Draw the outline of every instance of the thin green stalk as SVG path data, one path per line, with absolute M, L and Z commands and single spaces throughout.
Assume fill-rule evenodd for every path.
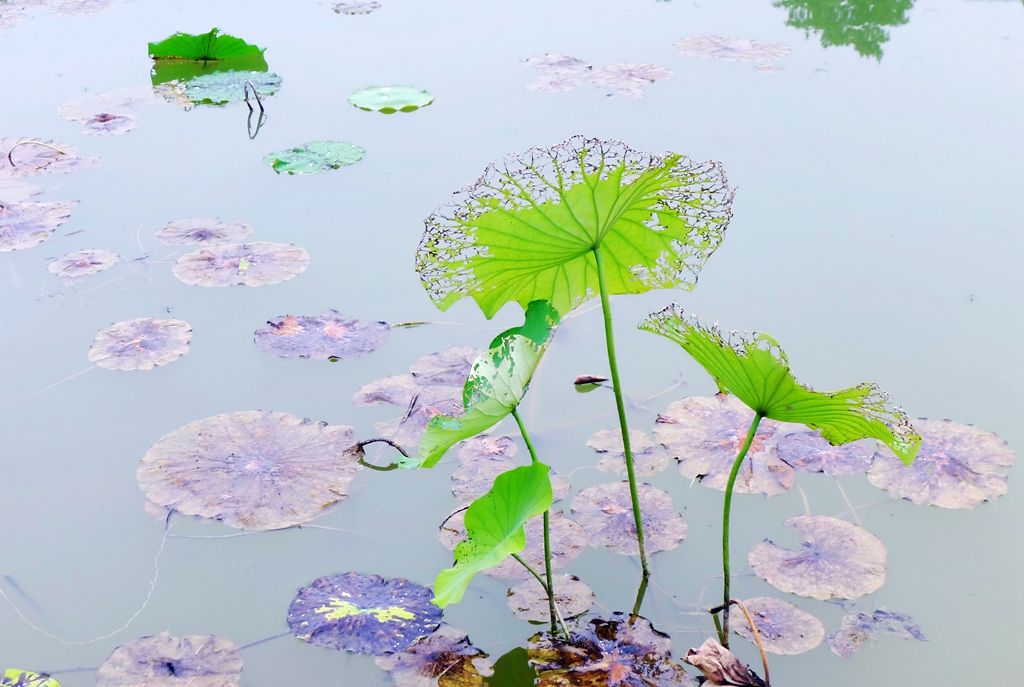
M 637 535 L 638 546 L 643 576 L 645 579 L 650 576 L 644 540 L 642 520 L 628 427 L 617 364 L 614 341 L 612 320 L 602 255 L 600 246 L 595 246 L 593 250 L 595 256 L 604 322 L 605 334 L 610 371 L 622 438 L 629 487 Z
M 723 582 L 723 609 L 721 634 L 723 638 L 722 645 L 728 649 L 729 631 L 729 610 L 731 599 L 731 585 L 729 551 L 729 541 L 731 506 L 733 492 L 738 473 L 745 457 L 754 439 L 760 420 L 764 417 L 762 413 L 756 412 L 747 434 L 745 441 L 733 465 L 726 488 L 723 512 L 723 534 L 722 538 L 723 570 L 724 577 Z
M 542 587 L 546 588 L 545 582 L 538 572 L 521 557 L 517 554 L 511 554 L 512 558 L 519 562 L 541 585 Z M 557 633 L 557 627 L 554 623 L 554 619 L 557 617 L 562 629 L 564 635 L 567 641 L 571 641 L 571 636 L 566 625 L 564 620 L 559 612 L 555 608 L 555 612 L 551 614 L 552 624 L 551 630 L 553 634 Z M 549 595 L 549 599 L 553 598 Z

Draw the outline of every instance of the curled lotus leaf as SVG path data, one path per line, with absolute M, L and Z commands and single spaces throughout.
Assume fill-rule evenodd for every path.
M 790 47 L 782 43 L 760 41 L 712 36 L 701 36 L 683 39 L 674 44 L 674 48 L 678 53 L 689 56 L 739 62 L 765 62 L 780 59 L 787 56 L 791 52 Z
M 655 439 L 665 446 L 670 454 L 678 459 L 680 473 L 686 477 L 699 480 L 703 487 L 725 490 L 731 469 L 744 442 L 755 413 L 732 395 L 718 394 L 712 397 L 689 397 L 673 403 L 658 417 L 653 433 Z M 781 425 L 769 420 L 762 420 L 737 476 L 735 487 L 736 493 L 757 493 L 773 496 L 790 490 L 795 480 L 795 470 L 778 456 L 775 436 Z
M 72 281 L 110 268 L 120 260 L 120 256 L 116 253 L 102 249 L 85 249 L 69 253 L 48 264 L 48 271 L 66 281 Z
M 380 3 L 373 1 L 369 2 L 346 2 L 334 4 L 332 8 L 335 13 L 349 15 L 362 15 L 369 14 L 381 7 Z
M 322 514 L 325 509 L 346 497 L 348 484 L 360 468 L 351 449 L 355 443 L 352 427 L 315 422 L 282 412 L 243 411 L 209 417 L 186 425 L 162 437 L 147 452 L 138 469 L 138 482 L 148 498 L 157 504 L 184 514 L 219 520 L 232 527 L 259 530 L 274 530 L 302 524 Z
M 906 639 L 927 641 L 920 628 L 909 615 L 898 613 L 881 608 L 871 613 L 853 613 L 845 615 L 842 620 L 840 629 L 829 634 L 825 640 L 832 652 L 847 659 L 860 649 L 871 638 L 879 636 L 890 636 Z
M 554 75 L 583 74 L 593 69 L 593 65 L 589 62 L 572 56 L 556 53 L 547 53 L 530 57 L 525 60 L 525 64 L 544 73 Z
M 662 446 L 656 443 L 643 431 L 629 429 L 635 474 L 640 477 L 649 476 L 666 469 L 670 458 Z M 599 470 L 620 474 L 626 471 L 621 429 L 606 429 L 596 433 L 586 442 L 588 446 L 603 456 L 597 466 Z
M 655 82 L 670 79 L 675 75 L 670 69 L 651 64 L 631 63 L 619 63 L 593 70 L 587 77 L 590 82 L 614 95 L 619 95 L 633 99 L 641 99 L 644 95 L 643 87 Z
M 81 131 L 88 135 L 120 135 L 133 130 L 138 127 L 138 119 L 134 115 L 128 114 L 99 113 L 84 121 Z
M 289 608 L 287 617 L 290 629 L 296 637 L 317 646 L 377 656 L 406 649 L 419 638 L 428 635 L 439 626 L 442 612 L 433 602 L 433 593 L 430 589 L 401 578 L 386 580 L 380 576 L 349 572 L 318 578 L 309 586 L 301 588 Z
M 6 252 L 34 247 L 52 236 L 57 227 L 70 219 L 71 209 L 76 205 L 77 201 L 68 202 L 33 202 L 0 204 L 0 252 Z
M 183 283 L 206 287 L 221 287 L 242 285 L 254 287 L 279 283 L 293 278 L 305 271 L 309 264 L 309 253 L 304 249 L 290 244 L 267 242 L 257 242 L 245 244 L 220 244 L 206 247 L 180 257 L 171 271 Z
M 236 687 L 242 670 L 242 658 L 239 650 L 229 640 L 213 635 L 171 636 L 167 631 L 159 635 L 139 638 L 116 648 L 98 669 L 96 676 L 96 687 Z
M 546 589 L 535 578 L 531 577 L 507 591 L 507 602 L 511 610 L 517 617 L 531 622 L 542 623 L 549 623 L 549 605 Z M 559 612 L 564 619 L 574 618 L 584 614 L 593 606 L 594 594 L 591 588 L 574 575 L 561 574 L 552 576 L 555 600 Z
M 95 157 L 79 157 L 75 147 L 68 144 L 22 138 L 0 138 L 0 179 L 18 178 L 46 173 L 65 173 L 93 167 L 100 163 L 102 159 Z
M 766 652 L 784 655 L 794 655 L 804 653 L 818 646 L 825 637 L 824 627 L 818 619 L 794 605 L 781 600 L 769 597 L 758 597 L 742 601 L 753 618 Z M 733 629 L 740 635 L 753 642 L 755 637 L 744 613 L 736 611 L 731 616 L 734 620 Z
M 63 119 L 85 123 L 98 115 L 106 113 L 122 113 L 127 109 L 157 102 L 157 99 L 151 87 L 129 87 L 96 94 L 89 94 L 77 97 L 63 103 L 57 110 L 59 116 Z
M 234 243 L 246 238 L 251 234 L 253 228 L 250 224 L 242 222 L 227 223 L 216 220 L 191 218 L 170 222 L 156 231 L 155 237 L 161 244 L 173 246 L 181 246 L 199 244 L 217 244 Z
M 531 638 L 528 648 L 530 662 L 539 674 L 539 687 L 661 687 L 680 686 L 691 687 L 696 684 L 681 667 L 670 660 L 671 644 L 669 636 L 656 630 L 646 618 L 615 612 L 609 619 L 593 618 L 585 625 L 579 624 L 570 629 L 571 641 L 566 641 L 562 636 L 540 633 Z
M 390 673 L 397 687 L 483 687 L 483 675 L 489 675 L 492 671 L 487 654 L 472 645 L 466 633 L 442 622 L 432 633 L 418 639 L 404 650 L 377 656 L 375 662 L 381 668 Z
M 116 323 L 98 333 L 88 355 L 89 360 L 104 368 L 118 370 L 146 370 L 172 362 L 188 352 L 192 334 L 192 327 L 185 321 L 174 319 L 137 318 Z
M 276 173 L 299 174 L 313 174 L 354 164 L 360 161 L 365 155 L 365 149 L 353 143 L 329 141 L 314 141 L 282 151 L 269 154 L 264 157 L 264 162 L 272 167 Z
M 947 420 L 933 420 L 919 419 L 914 421 L 923 438 L 921 449 L 914 462 L 907 467 L 887 449 L 881 449 L 867 475 L 871 483 L 886 490 L 895 498 L 904 498 L 920 505 L 933 505 L 944 508 L 975 508 L 987 500 L 993 500 L 1005 494 L 1008 490 L 1006 471 L 1014 464 L 1015 454 L 1006 442 L 993 433 Z
M 229 70 L 202 74 L 186 80 L 172 82 L 171 87 L 175 94 L 185 101 L 194 104 L 223 105 L 245 101 L 247 88 L 256 90 L 260 98 L 274 96 L 281 87 L 282 79 L 277 74 L 270 72 Z
M 883 585 L 886 575 L 887 549 L 876 536 L 853 524 L 833 517 L 820 515 L 794 517 L 785 521 L 785 525 L 796 529 L 802 541 L 800 549 L 795 551 L 781 547 L 768 539 L 758 544 L 748 554 L 748 561 L 754 572 L 779 590 L 817 599 L 851 599 L 873 592 Z
M 382 346 L 390 336 L 390 328 L 385 322 L 366 322 L 349 318 L 330 308 L 317 317 L 288 315 L 268 321 L 267 325 L 254 333 L 255 344 L 261 351 L 274 355 L 291 358 L 307 358 L 319 360 L 334 360 L 358 357 Z
M 40 674 L 30 671 L 15 669 L 6 669 L 0 676 L 0 687 L 61 687 L 58 681 L 44 674 Z
M 380 112 L 386 114 L 392 114 L 398 112 L 412 112 L 433 103 L 435 98 L 426 90 L 408 86 L 375 86 L 359 90 L 351 94 L 348 99 L 349 103 L 362 110 Z
M 709 638 L 697 649 L 689 649 L 683 661 L 699 669 L 708 681 L 704 684 L 715 685 L 726 685 L 760 687 L 765 687 L 765 683 L 746 664 L 741 664 L 737 657 L 713 638 Z
M 571 512 L 586 531 L 590 546 L 605 547 L 624 555 L 638 555 L 639 551 L 628 483 L 624 482 L 597 485 L 580 491 L 573 500 Z M 637 485 L 646 549 L 649 553 L 675 548 L 686 536 L 687 526 L 681 515 L 676 512 L 671 497 L 668 493 L 649 484 L 642 483 Z
M 520 464 L 512 458 L 518 449 L 511 437 L 506 436 L 494 437 L 486 435 L 479 435 L 464 442 L 458 453 L 461 465 L 452 474 L 452 492 L 455 497 L 463 501 L 472 501 L 489 491 L 497 475 L 516 467 Z M 553 501 L 559 501 L 567 496 L 570 488 L 569 481 L 551 469 L 549 473 L 553 495 Z
M 815 432 L 804 431 L 777 435 L 777 449 L 779 457 L 798 471 L 809 473 L 821 473 L 832 476 L 850 475 L 866 472 L 872 464 L 875 456 L 874 443 L 866 439 L 835 446 Z

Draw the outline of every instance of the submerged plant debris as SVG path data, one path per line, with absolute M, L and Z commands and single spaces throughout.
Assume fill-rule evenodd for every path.
M 362 15 L 369 14 L 381 7 L 380 3 L 373 1 L 369 2 L 346 2 L 334 4 L 332 8 L 335 13 L 349 15 Z
M 242 671 L 242 655 L 230 640 L 213 635 L 172 636 L 166 631 L 158 635 L 139 638 L 116 648 L 99 668 L 96 677 L 96 687 L 236 687 Z
M 268 72 L 228 70 L 199 75 L 186 80 L 169 82 L 173 102 L 196 104 L 221 105 L 243 102 L 246 98 L 247 86 L 251 99 L 253 89 L 263 98 L 275 95 L 281 87 L 282 79 L 276 73 Z
M 269 242 L 255 242 L 244 244 L 229 243 L 215 245 L 181 256 L 172 269 L 173 275 L 186 284 L 208 287 L 220 287 L 244 285 L 253 287 L 274 284 L 289 280 L 299 275 L 308 267 L 310 259 L 307 250 L 290 244 Z
M 886 575 L 887 549 L 876 536 L 853 524 L 830 516 L 795 516 L 785 521 L 785 526 L 796 528 L 801 540 L 801 548 L 795 551 L 783 548 L 768 539 L 758 544 L 748 554 L 748 561 L 754 572 L 779 590 L 817 599 L 851 599 L 873 592 L 883 585 Z
M 753 619 L 766 652 L 784 655 L 795 655 L 807 652 L 819 645 L 825 637 L 825 629 L 821 622 L 812 615 L 790 603 L 770 597 L 758 597 L 745 600 L 743 602 Z M 753 642 L 754 635 L 745 614 L 737 609 L 731 616 L 732 629 L 738 634 Z
M 386 580 L 380 576 L 350 572 L 318 578 L 309 586 L 301 588 L 289 607 L 287 617 L 290 629 L 296 637 L 317 646 L 377 656 L 406 649 L 418 639 L 433 632 L 440 624 L 442 610 L 432 602 L 434 593 L 428 588 L 401 578 Z
M 933 420 L 920 419 L 914 421 L 923 438 L 921 449 L 915 461 L 908 466 L 899 461 L 888 449 L 881 449 L 867 476 L 871 483 L 886 490 L 893 498 L 905 498 L 918 505 L 933 505 L 944 508 L 975 508 L 987 500 L 994 500 L 1005 494 L 1008 488 L 1006 472 L 1015 462 L 1015 453 L 1006 442 L 993 433 L 948 420 Z
M 29 671 L 16 669 L 6 669 L 0 676 L 0 687 L 61 687 L 58 681 L 48 676 Z M 0 15 L 0 21 L 2 21 L 2 15 Z M 0 28 L 2 28 L 2 23 L 0 23 Z
M 49 272 L 59 277 L 64 281 L 69 282 L 103 271 L 115 265 L 120 259 L 119 254 L 103 249 L 84 249 L 69 253 L 50 263 L 47 268 Z
M 829 634 L 825 640 L 832 652 L 844 658 L 849 658 L 873 637 L 888 636 L 923 641 L 927 641 L 920 628 L 910 616 L 888 610 L 883 607 L 871 613 L 858 612 L 845 615 L 842 620 L 840 629 Z
M 804 431 L 776 435 L 778 456 L 799 471 L 809 473 L 821 473 L 832 476 L 842 476 L 866 472 L 872 464 L 875 456 L 875 450 L 872 440 L 860 440 L 837 446 L 831 444 L 816 432 Z
M 97 157 L 80 157 L 77 153 L 77 148 L 68 144 L 38 139 L 24 138 L 0 138 L 0 179 L 11 179 L 47 173 L 67 173 L 97 166 L 102 160 Z
M 263 352 L 287 358 L 303 358 L 333 361 L 361 356 L 382 346 L 390 336 L 390 327 L 385 322 L 366 322 L 347 317 L 335 310 L 327 309 L 319 317 L 287 315 L 268 321 L 267 325 L 254 333 L 255 345 Z
M 156 231 L 155 237 L 162 244 L 173 246 L 179 246 L 199 244 L 212 244 L 235 243 L 249 236 L 252 231 L 252 226 L 243 222 L 226 223 L 216 220 L 191 218 L 170 222 Z
M 549 623 L 549 607 L 547 591 L 536 578 L 531 577 L 507 591 L 507 605 L 517 617 L 535 623 Z M 574 575 L 562 574 L 552 576 L 552 585 L 554 589 L 555 602 L 563 619 L 575 618 L 589 611 L 594 602 L 594 594 L 591 588 Z
M 512 438 L 508 436 L 493 437 L 488 435 L 479 435 L 463 442 L 458 452 L 460 465 L 452 475 L 452 493 L 457 499 L 469 502 L 481 496 L 489 491 L 496 476 L 520 465 L 512 458 L 518 450 Z M 570 488 L 570 482 L 552 469 L 549 473 L 553 495 L 553 501 L 559 501 L 567 496 Z
M 466 633 L 442 622 L 432 633 L 418 639 L 408 647 L 398 652 L 379 655 L 375 660 L 376 664 L 390 674 L 397 687 L 482 687 L 484 676 L 492 674 L 492 666 L 487 659 L 488 655 L 472 645 Z
M 138 468 L 138 482 L 148 498 L 155 503 L 183 514 L 218 520 L 232 527 L 259 530 L 281 529 L 304 523 L 322 514 L 325 509 L 346 497 L 348 485 L 360 467 L 351 449 L 355 443 L 352 427 L 313 422 L 287 413 L 252 410 L 218 415 L 193 422 L 162 437 L 147 451 Z
M 192 335 L 192 328 L 187 322 L 176 319 L 158 319 L 147 317 L 118 322 L 98 333 L 88 353 L 88 359 L 103 368 L 118 370 L 148 370 L 174 361 L 188 353 Z
M 683 39 L 674 44 L 674 48 L 678 53 L 688 56 L 703 58 L 710 58 L 738 62 L 769 62 L 786 57 L 792 50 L 785 44 L 781 43 L 729 38 L 717 36 L 700 36 Z
M 721 645 L 713 638 L 709 638 L 697 649 L 689 649 L 683 661 L 699 669 L 707 680 L 706 685 L 725 685 L 759 687 L 765 687 L 764 681 L 746 665 L 741 663 L 733 653 Z
M 597 485 L 580 491 L 573 499 L 572 508 L 573 515 L 586 531 L 589 544 L 596 547 L 605 547 L 624 555 L 639 555 L 635 520 L 630 499 L 629 484 L 624 482 Z M 686 536 L 687 526 L 681 515 L 676 512 L 670 494 L 649 484 L 642 483 L 637 485 L 646 550 L 649 553 L 675 548 Z
M 269 69 L 263 54 L 265 50 L 228 34 L 221 34 L 216 27 L 207 33 L 194 35 L 179 32 L 161 41 L 147 44 L 149 55 L 154 61 L 151 77 L 154 86 L 171 81 L 187 81 L 195 77 L 223 71 L 265 72 Z
M 656 443 L 643 431 L 629 429 L 635 476 L 641 477 L 653 475 L 665 469 L 669 462 L 669 456 L 661 445 Z M 603 456 L 597 466 L 599 470 L 620 474 L 626 472 L 625 457 L 621 429 L 606 429 L 596 433 L 586 442 L 588 446 Z
M 78 201 L 69 201 L 65 202 L 33 202 L 0 204 L 0 253 L 35 247 L 52 236 L 56 229 L 70 218 L 71 210 Z
M 365 149 L 352 143 L 329 141 L 314 141 L 282 151 L 268 154 L 264 158 L 264 162 L 272 167 L 275 172 L 292 175 L 313 174 L 354 164 L 360 161 L 365 155 Z
M 596 617 L 571 628 L 571 641 L 566 641 L 562 636 L 540 633 L 531 638 L 528 648 L 530 662 L 539 674 L 539 687 L 649 687 L 692 686 L 696 684 L 681 667 L 671 661 L 671 642 L 669 637 L 655 629 L 647 618 L 616 612 L 607 619 Z
M 408 86 L 377 86 L 361 89 L 351 94 L 348 99 L 349 103 L 362 110 L 380 112 L 386 114 L 392 114 L 398 112 L 412 112 L 433 103 L 435 98 L 426 90 Z

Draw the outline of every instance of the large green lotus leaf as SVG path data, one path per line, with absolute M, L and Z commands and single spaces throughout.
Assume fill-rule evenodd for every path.
M 476 183 L 454 194 L 450 202 L 438 208 L 429 218 L 417 253 L 417 271 L 436 305 L 443 310 L 462 298 L 471 295 L 489 319 L 507 302 L 528 303 L 536 299 L 548 300 L 563 314 L 600 292 L 594 249 L 600 245 L 609 294 L 639 293 L 658 288 L 693 288 L 698 271 L 719 244 L 731 215 L 732 191 L 718 162 L 695 162 L 675 152 L 659 155 L 633 150 L 623 143 L 576 136 L 550 148 L 535 148 L 491 164 Z
M 902 410 L 892 404 L 889 395 L 876 385 L 866 383 L 835 392 L 819 392 L 798 383 L 791 373 L 787 356 L 774 339 L 766 334 L 733 332 L 725 337 L 717 327 L 704 325 L 692 316 L 684 317 L 682 311 L 673 305 L 649 316 L 639 328 L 664 336 L 679 344 L 714 377 L 721 391 L 733 394 L 753 410 L 772 420 L 803 424 L 817 431 L 834 446 L 870 437 L 882 441 L 907 464 L 911 463 L 920 446 L 921 439 Z
M 220 34 L 218 29 L 214 28 L 209 33 L 194 35 L 179 32 L 159 42 L 148 44 L 149 56 L 155 61 L 151 77 L 153 85 L 174 81 L 186 81 L 194 77 L 222 71 L 247 71 L 266 72 L 269 68 L 263 56 L 264 49 L 227 34 Z
M 443 608 L 450 604 L 460 601 L 469 583 L 477 573 L 499 564 L 508 556 L 522 551 L 526 545 L 525 524 L 530 518 L 541 514 L 549 508 L 552 502 L 552 491 L 548 475 L 549 467 L 538 462 L 508 471 L 497 477 L 491 490 L 470 505 L 465 516 L 467 539 L 458 545 L 455 551 L 455 566 L 439 573 L 435 582 L 435 604 Z
M 428 425 L 420 443 L 418 460 L 408 460 L 402 464 L 407 467 L 432 467 L 441 459 L 447 450 L 460 441 L 474 436 L 495 425 L 511 413 L 521 401 L 559 320 L 558 314 L 547 301 L 533 301 L 527 307 L 524 326 L 506 330 L 492 341 L 489 350 L 475 361 L 465 384 L 463 394 L 464 413 L 460 416 L 435 415 Z

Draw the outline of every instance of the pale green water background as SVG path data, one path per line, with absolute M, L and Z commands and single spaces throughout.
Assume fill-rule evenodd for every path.
M 826 390 L 876 380 L 915 417 L 949 418 L 996 432 L 1018 450 L 1024 443 L 1020 342 L 1024 339 L 1024 123 L 1024 9 L 1019 2 L 919 0 L 874 60 L 786 26 L 786 13 L 766 0 L 491 2 L 382 0 L 383 9 L 364 18 L 335 15 L 327 2 L 159 2 L 136 0 L 103 15 L 63 18 L 42 12 L 0 33 L 0 136 L 54 138 L 106 159 L 93 171 L 27 179 L 49 190 L 40 199 L 82 201 L 54 238 L 36 248 L 0 255 L 0 571 L 16 580 L 39 605 L 38 610 L 0 582 L 31 621 L 68 641 L 89 640 L 120 628 L 146 600 L 163 529 L 143 513 L 135 466 L 152 442 L 183 424 L 211 415 L 245 409 L 277 410 L 356 427 L 359 437 L 374 436 L 373 422 L 394 416 L 391 409 L 351 408 L 352 392 L 375 378 L 404 372 L 414 359 L 452 344 L 483 345 L 519 317 L 512 307 L 488 323 L 468 301 L 442 315 L 434 309 L 411 267 L 423 220 L 449 193 L 473 181 L 490 159 L 578 134 L 620 138 L 637 148 L 721 160 L 737 190 L 733 223 L 693 293 L 661 292 L 612 300 L 627 391 L 655 394 L 681 373 L 688 383 L 631 415 L 632 425 L 649 432 L 656 413 L 678 397 L 715 390 L 707 376 L 669 343 L 633 329 L 645 314 L 674 300 L 728 328 L 765 330 L 782 341 L 800 379 Z M 350 498 L 318 523 L 359 533 L 296 530 L 220 540 L 167 540 L 151 600 L 126 631 L 87 645 L 68 645 L 38 633 L 0 599 L 0 667 L 46 670 L 99 665 L 114 647 L 142 635 L 217 633 L 240 645 L 287 630 L 284 615 L 296 589 L 320 576 L 354 569 L 428 583 L 451 559 L 433 538 L 436 525 L 457 503 L 447 490 L 452 460 L 429 472 L 360 473 Z M 1013 473 L 1008 496 L 973 511 L 948 511 L 892 501 L 860 475 L 842 480 L 863 524 L 889 546 L 888 581 L 862 608 L 886 607 L 914 616 L 930 642 L 882 639 L 845 661 L 822 646 L 807 655 L 771 659 L 777 686 L 994 683 L 1020 677 L 1024 505 Z M 88 137 L 55 113 L 61 103 L 80 94 L 148 83 L 147 41 L 216 27 L 262 46 L 284 88 L 267 102 L 270 119 L 254 142 L 246 137 L 244 105 L 183 111 L 162 103 L 140 110 L 140 128 L 121 137 Z M 575 394 L 572 378 L 606 370 L 598 309 L 565 323 L 523 407 L 543 455 L 564 473 L 597 462 L 584 442 L 594 431 L 615 425 L 611 393 Z M 293 242 L 311 252 L 312 267 L 294 281 L 260 288 L 203 289 L 178 283 L 152 233 L 166 222 L 190 216 L 253 223 L 252 240 Z M 721 493 L 692 486 L 671 469 L 649 480 L 670 492 L 691 528 L 686 543 L 654 558 L 655 582 L 644 613 L 672 637 L 677 657 L 710 634 L 707 619 L 686 614 L 717 567 Z M 328 306 L 362 319 L 447 321 L 467 324 L 400 331 L 377 353 L 332 365 L 272 358 L 252 346 L 252 331 L 275 315 L 317 313 Z M 193 324 L 192 352 L 175 363 L 147 372 L 92 371 L 24 400 L 17 400 L 89 367 L 86 353 L 97 331 L 115 321 L 169 313 Z M 242 685 L 375 685 L 390 681 L 371 661 L 284 638 L 246 650 Z M 648 86 L 643 100 L 608 97 L 591 85 L 558 95 L 525 89 L 538 74 L 521 60 L 545 52 L 567 53 L 602 64 L 645 61 L 675 70 L 675 78 Z M 496 659 L 535 631 L 506 611 L 504 583 L 482 577 L 446 616 Z M 794 49 L 780 74 L 759 74 L 747 64 L 700 60 L 673 52 L 674 41 L 701 34 L 786 42 Z M 316 139 L 346 140 L 366 147 L 366 159 L 352 167 L 309 177 L 277 177 L 261 160 L 266 153 Z M 780 523 L 805 509 L 797 491 L 772 499 L 737 497 L 734 560 L 765 536 L 791 542 Z M 628 610 L 638 573 L 632 560 L 591 548 L 567 569 L 593 585 L 603 610 Z M 64 292 L 45 267 L 55 256 L 92 246 L 150 259 L 117 267 Z M 386 116 L 351 108 L 345 98 L 357 88 L 404 83 L 433 91 L 436 103 L 417 113 Z M 798 475 L 813 513 L 838 515 L 848 509 L 830 477 Z M 796 599 L 834 630 L 843 614 L 839 607 Z M 782 595 L 749 575 L 733 584 L 738 596 Z M 573 474 L 574 491 L 609 479 L 591 468 Z M 225 526 L 181 523 L 175 531 L 227 535 Z M 93 685 L 92 672 L 57 675 L 67 687 Z M 757 662 L 753 646 L 736 639 L 742 659 Z

